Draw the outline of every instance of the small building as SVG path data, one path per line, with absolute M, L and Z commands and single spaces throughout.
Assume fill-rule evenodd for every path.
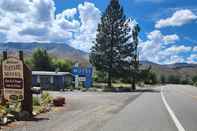
M 73 76 L 70 72 L 57 72 L 41 71 L 32 71 L 32 86 L 39 86 L 43 89 L 54 90 L 60 90 L 72 85 L 74 77 Z

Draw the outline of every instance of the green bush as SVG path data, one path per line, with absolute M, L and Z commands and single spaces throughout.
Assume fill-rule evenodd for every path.
M 168 83 L 175 84 L 180 84 L 181 82 L 181 77 L 177 75 L 172 75 L 168 76 Z
M 193 85 L 197 86 L 197 75 L 193 77 L 192 80 Z
M 46 105 L 52 102 L 52 98 L 53 100 L 52 96 L 50 96 L 48 92 L 43 92 L 41 96 L 41 103 L 42 105 Z
M 163 85 L 164 84 L 166 83 L 166 79 L 165 75 L 161 75 L 160 77 L 160 81 Z
M 33 106 L 40 106 L 40 102 L 38 97 L 33 96 Z
M 196 81 L 193 85 L 197 87 L 197 83 Z

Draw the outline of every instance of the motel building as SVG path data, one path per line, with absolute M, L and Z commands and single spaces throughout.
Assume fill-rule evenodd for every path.
M 61 90 L 72 85 L 74 78 L 74 76 L 69 72 L 57 72 L 41 71 L 32 71 L 32 86 L 35 87 L 41 87 L 42 89 L 53 90 Z

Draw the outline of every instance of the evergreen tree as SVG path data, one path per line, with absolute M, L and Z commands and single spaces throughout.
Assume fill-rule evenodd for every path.
M 118 67 L 122 68 L 120 70 L 123 77 L 128 78 L 130 79 L 132 90 L 135 90 L 135 86 L 137 79 L 137 78 L 139 74 L 138 68 L 139 64 L 138 59 L 138 52 L 137 48 L 138 44 L 138 37 L 139 27 L 137 23 L 133 20 L 129 18 L 125 23 L 125 25 L 126 31 L 125 36 L 128 36 L 123 38 L 124 42 L 121 44 L 120 53 L 121 57 L 120 62 L 120 66 Z
M 101 22 L 98 26 L 95 44 L 92 48 L 91 50 L 90 57 L 90 61 L 96 68 L 96 70 L 105 72 L 109 75 L 107 75 L 108 79 L 107 81 L 108 83 L 108 87 L 111 88 L 112 86 L 112 78 L 119 76 L 121 72 L 120 66 L 122 61 L 122 58 L 125 58 L 124 54 L 126 54 L 127 50 L 124 50 L 125 48 L 124 44 L 126 44 L 130 38 L 131 36 L 128 35 L 129 29 L 125 24 L 126 18 L 124 14 L 123 9 L 120 5 L 118 0 L 111 0 L 110 3 L 101 18 Z

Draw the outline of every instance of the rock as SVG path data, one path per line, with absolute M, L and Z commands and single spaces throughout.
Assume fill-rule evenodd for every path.
M 7 124 L 8 120 L 8 118 L 6 117 L 2 117 L 0 120 L 0 124 L 3 125 Z
M 53 102 L 54 106 L 63 106 L 65 103 L 65 97 L 58 97 L 54 99 L 53 98 Z

